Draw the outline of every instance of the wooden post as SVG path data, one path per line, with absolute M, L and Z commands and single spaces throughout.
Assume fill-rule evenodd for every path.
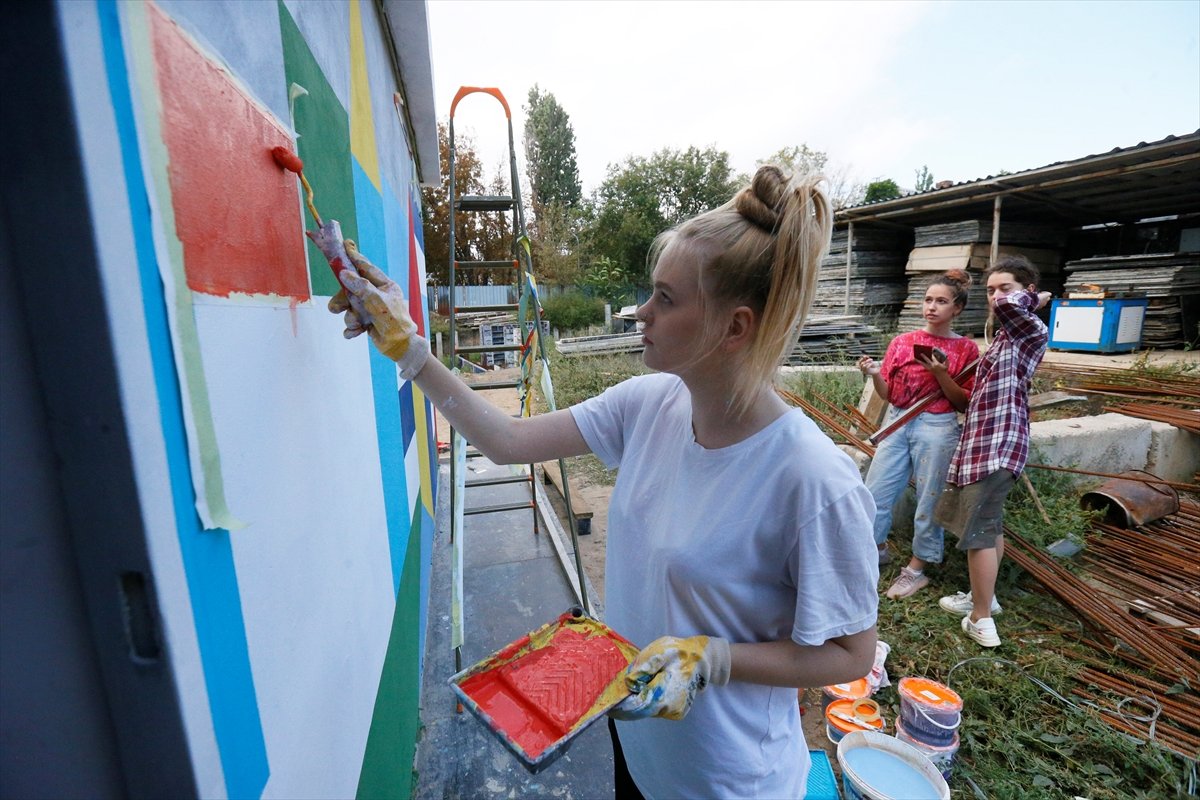
M 850 284 L 851 268 L 853 248 L 853 238 L 854 222 L 848 222 L 847 237 L 846 269 L 845 286 L 844 313 L 849 315 L 850 301 Z
M 997 196 L 994 200 L 993 223 L 991 244 L 989 260 L 989 267 L 995 264 L 998 258 L 998 254 L 1000 235 L 1002 196 Z

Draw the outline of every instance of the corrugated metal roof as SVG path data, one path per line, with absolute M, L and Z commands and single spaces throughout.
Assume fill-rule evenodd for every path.
M 1006 175 L 990 176 L 899 198 L 844 208 L 836 212 L 835 221 L 840 225 L 850 222 L 896 224 L 908 227 L 991 217 L 995 198 L 1002 197 L 1002 218 L 1020 221 L 1058 221 L 1072 226 L 1112 222 L 1132 222 L 1146 218 L 1179 214 L 1200 213 L 1200 130 L 1193 133 L 1149 142 Z

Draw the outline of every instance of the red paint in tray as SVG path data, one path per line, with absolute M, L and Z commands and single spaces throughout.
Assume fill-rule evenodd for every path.
M 474 711 L 529 767 L 544 766 L 567 741 L 629 693 L 618 679 L 638 649 L 597 620 L 568 613 L 513 643 L 451 680 Z

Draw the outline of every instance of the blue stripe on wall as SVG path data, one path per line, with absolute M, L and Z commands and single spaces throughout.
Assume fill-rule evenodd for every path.
M 233 798 L 260 797 L 270 773 L 250 662 L 229 531 L 203 529 L 197 515 L 178 380 L 160 275 L 154 248 L 149 204 L 139 150 L 117 6 L 112 0 L 99 0 L 98 7 L 108 80 L 121 149 L 153 369 L 158 397 L 178 534 L 213 723 L 228 795 Z
M 393 599 L 398 595 L 411 525 L 407 503 L 407 487 L 402 440 L 401 410 L 399 403 L 398 378 L 395 364 L 372 347 L 369 352 L 384 501 L 393 579 Z M 360 251 L 386 272 L 394 276 L 406 274 L 407 259 L 392 262 L 391 255 L 393 249 L 387 235 L 383 199 L 357 161 L 352 158 L 355 208 L 357 219 Z

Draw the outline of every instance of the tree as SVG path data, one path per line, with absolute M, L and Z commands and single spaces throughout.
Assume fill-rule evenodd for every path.
M 425 254 L 427 273 L 432 281 L 445 285 L 449 283 L 449 247 L 450 225 L 449 188 L 450 178 L 448 129 L 444 123 L 439 123 L 438 128 L 441 173 L 443 177 L 441 187 L 422 187 Z M 511 239 L 507 214 L 502 212 L 458 212 L 455 242 L 455 257 L 458 261 L 511 258 Z M 505 168 L 499 168 L 489 187 L 482 181 L 483 166 L 474 148 L 472 136 L 456 133 L 455 186 L 458 195 L 507 194 Z M 493 276 L 483 270 L 459 270 L 455 276 L 459 285 L 488 283 Z
M 921 193 L 931 190 L 934 186 L 934 178 L 927 165 L 925 165 L 915 172 L 916 178 L 914 189 L 914 193 Z
M 629 157 L 622 165 L 609 165 L 607 177 L 595 193 L 586 232 L 592 271 L 602 267 L 606 274 L 600 284 L 613 285 L 615 272 L 627 284 L 648 285 L 647 257 L 652 240 L 661 232 L 686 219 L 716 207 L 728 200 L 735 189 L 728 153 L 711 147 L 701 150 L 691 147 L 684 151 L 663 149 L 648 157 Z
M 533 213 L 527 224 L 535 273 L 541 280 L 564 285 L 575 283 L 580 276 L 578 248 L 582 191 L 578 173 L 575 148 L 575 135 L 568 116 L 551 92 L 542 92 L 536 84 L 529 91 L 524 137 L 526 169 L 529 180 L 529 205 Z
M 901 197 L 901 192 L 899 187 L 894 180 L 888 179 L 880 179 L 867 185 L 864 200 L 866 203 L 895 199 Z
M 536 217 L 546 205 L 555 204 L 567 209 L 577 208 L 583 198 L 576 159 L 575 136 L 569 116 L 550 92 L 543 93 L 536 84 L 529 90 L 524 133 L 524 147 L 533 209 Z
M 863 202 L 864 186 L 852 178 L 848 166 L 832 164 L 825 152 L 814 150 L 806 144 L 783 147 L 774 154 L 765 159 L 756 160 L 756 165 L 773 164 L 799 174 L 822 174 L 826 178 L 830 200 L 836 210 Z M 738 182 L 743 185 L 750 183 L 751 175 L 740 175 Z

